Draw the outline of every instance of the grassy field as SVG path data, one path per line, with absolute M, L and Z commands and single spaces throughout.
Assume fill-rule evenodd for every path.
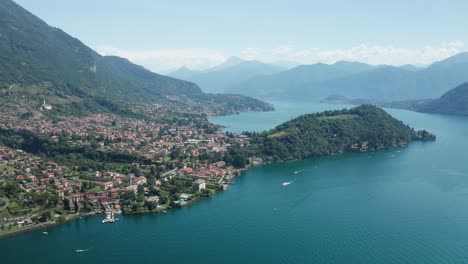
M 318 117 L 319 120 L 340 120 L 353 119 L 358 117 L 357 115 L 345 114 L 341 115 L 331 116 L 326 116 Z
M 281 131 L 277 132 L 268 136 L 270 138 L 277 138 L 282 137 L 288 134 L 286 131 Z

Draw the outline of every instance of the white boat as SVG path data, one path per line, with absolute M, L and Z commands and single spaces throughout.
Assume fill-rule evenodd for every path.
M 106 212 L 106 218 L 102 220 L 102 222 L 103 224 L 108 223 L 114 223 L 116 221 L 114 217 L 114 213 L 112 212 Z
M 48 235 L 48 232 L 46 231 L 43 232 L 44 235 Z
M 291 184 L 293 182 L 286 182 L 282 183 L 282 186 L 287 186 Z
M 301 170 L 297 171 L 295 171 L 294 174 L 297 174 L 303 171 Z
M 82 249 L 76 249 L 76 253 L 79 253 L 87 251 L 88 250 Z

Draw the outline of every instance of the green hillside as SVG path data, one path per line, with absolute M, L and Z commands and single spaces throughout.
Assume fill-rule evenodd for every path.
M 157 74 L 136 65 L 123 58 L 100 55 L 85 45 L 77 39 L 70 36 L 61 30 L 50 26 L 12 1 L 8 0 L 1 0 L 0 5 L 0 92 L 3 100 L 27 97 L 29 101 L 37 103 L 45 99 L 53 105 L 69 105 L 84 102 L 93 109 L 106 108 L 109 102 L 130 103 L 161 103 L 177 101 L 184 104 L 188 102 L 202 105 L 213 97 L 204 94 L 196 84 Z M 243 105 L 237 104 L 237 111 L 252 109 L 270 110 L 272 105 L 256 100 L 246 99 L 242 102 L 251 102 L 255 105 Z M 219 107 L 223 108 L 225 104 L 232 105 L 232 97 L 228 96 L 217 95 Z
M 412 106 L 418 111 L 432 113 L 446 114 L 455 115 L 463 115 L 468 116 L 468 83 L 465 83 L 449 91 L 440 97 L 439 99 L 431 100 L 425 103 Z
M 331 155 L 351 151 L 371 151 L 405 146 L 413 140 L 434 140 L 435 136 L 425 131 L 416 131 L 388 114 L 382 109 L 369 105 L 364 105 L 350 109 L 327 111 L 320 113 L 303 115 L 282 124 L 271 130 L 258 134 L 246 133 L 253 138 L 252 143 L 247 150 L 234 150 L 231 154 L 233 159 L 242 160 L 238 157 L 255 156 L 274 161 L 300 159 L 312 157 Z

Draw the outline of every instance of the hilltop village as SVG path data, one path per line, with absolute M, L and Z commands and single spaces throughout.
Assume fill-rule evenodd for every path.
M 135 119 L 109 114 L 95 114 L 81 117 L 69 116 L 65 119 L 49 118 L 45 101 L 39 110 L 10 106 L 3 107 L 0 112 L 0 128 L 2 132 L 0 151 L 0 233 L 9 233 L 31 226 L 62 222 L 75 217 L 109 211 L 127 214 L 155 212 L 164 212 L 171 208 L 183 206 L 199 198 L 207 197 L 224 188 L 231 178 L 238 174 L 240 168 L 245 166 L 245 161 L 240 162 L 228 154 L 231 146 L 242 147 L 250 143 L 246 135 L 219 132 L 219 128 L 207 121 L 205 114 L 197 115 L 179 113 L 166 116 L 167 111 L 144 110 L 153 114 L 152 120 Z

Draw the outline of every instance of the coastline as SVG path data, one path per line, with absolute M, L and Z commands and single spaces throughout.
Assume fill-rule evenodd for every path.
M 4 239 L 10 237 L 24 233 L 31 232 L 35 231 L 42 228 L 47 227 L 57 226 L 77 219 L 81 217 L 86 217 L 90 216 L 97 215 L 96 211 L 91 213 L 75 215 L 69 215 L 65 221 L 61 222 L 50 222 L 43 224 L 39 224 L 9 231 L 0 234 L 0 239 Z M 184 206 L 167 207 L 162 210 L 157 210 L 148 212 L 138 212 L 122 213 L 122 215 L 144 215 L 165 213 L 163 210 L 165 210 L 167 214 L 168 210 L 178 209 L 190 206 L 202 200 L 210 198 L 222 191 L 225 189 L 219 189 L 215 191 L 215 192 L 208 196 L 202 196 L 195 199 L 188 201 Z M 235 178 L 241 176 L 246 172 L 252 168 L 258 166 L 274 163 L 294 162 L 295 161 L 314 158 L 319 158 L 317 157 L 310 157 L 302 159 L 287 160 L 275 161 L 265 161 L 248 164 L 244 168 L 240 168 L 237 173 L 233 177 L 229 179 L 229 183 Z M 328 155 L 321 156 L 319 157 L 340 155 L 347 153 L 361 153 L 382 151 L 386 150 L 395 149 L 405 148 L 413 141 L 418 141 L 413 139 L 411 142 L 402 146 L 395 146 L 388 148 L 379 149 L 375 150 L 363 151 L 359 150 L 353 151 L 346 151 L 338 153 L 335 153 Z
M 274 159 L 260 155 L 260 157 L 256 156 L 252 156 L 247 159 L 251 160 L 248 164 L 244 163 L 244 167 L 236 169 L 234 174 L 226 178 L 227 185 L 231 184 L 232 179 L 241 175 L 250 169 L 256 166 L 273 163 L 293 162 L 299 160 L 338 155 L 350 152 L 356 152 L 360 153 L 380 151 L 381 150 L 403 148 L 408 146 L 411 142 L 421 140 L 434 140 L 437 138 L 433 135 L 432 139 L 413 137 L 404 143 L 396 144 L 392 144 L 376 148 L 360 148 L 352 146 L 343 150 L 322 155 L 303 157 L 299 157 L 284 160 Z M 186 200 L 186 203 L 179 205 L 167 204 L 151 211 L 139 211 L 123 213 L 123 215 L 137 215 L 161 213 L 166 213 L 167 211 L 172 209 L 190 206 L 201 200 L 215 195 L 225 189 L 221 179 L 218 183 L 218 188 L 213 189 L 209 194 L 196 196 L 191 199 Z M 16 226 L 18 228 L 0 233 L 0 239 L 2 238 L 40 229 L 49 226 L 53 226 L 72 221 L 78 218 L 96 214 L 96 212 L 85 214 L 75 214 L 67 215 L 66 219 L 60 222 L 52 221 L 41 224 L 36 224 L 20 228 Z M 221 126 L 217 125 L 219 129 Z
M 4 239 L 10 237 L 24 233 L 35 231 L 43 228 L 57 226 L 77 219 L 81 217 L 86 217 L 96 215 L 96 213 L 86 213 L 88 214 L 78 215 L 70 215 L 62 222 L 51 222 L 51 221 L 44 223 L 31 225 L 23 228 L 19 228 L 14 230 L 7 231 L 3 233 L 0 233 L 0 239 Z

